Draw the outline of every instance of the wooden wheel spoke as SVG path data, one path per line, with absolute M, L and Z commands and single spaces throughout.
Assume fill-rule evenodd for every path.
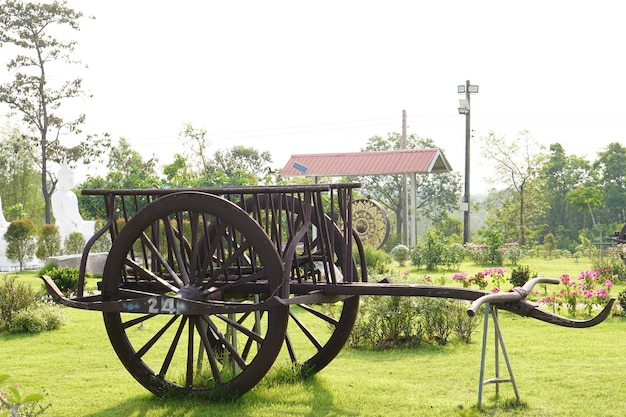
M 203 240 L 199 238 L 199 229 L 202 217 L 199 212 L 189 212 L 190 219 L 191 231 L 191 241 L 193 244 L 189 256 L 190 267 L 189 268 L 190 273 L 195 274 L 192 284 L 200 284 L 206 272 L 202 267 L 199 249 L 202 248 Z M 206 233 L 202 233 L 202 237 L 206 236 Z
M 301 321 L 291 310 L 289 314 L 291 319 L 295 322 L 300 329 L 309 340 L 316 348 L 317 350 L 321 350 L 323 346 L 322 345 L 308 328 Z
M 286 333 L 285 336 L 285 344 L 287 348 L 290 359 L 292 363 L 297 363 L 297 355 L 296 355 L 294 347 L 290 337 L 288 333 Z
M 193 385 L 194 367 L 194 355 L 193 351 L 194 341 L 194 336 L 195 318 L 191 317 L 189 321 L 188 332 L 187 353 L 185 386 L 190 389 Z
M 142 323 L 147 320 L 151 318 L 155 317 L 155 314 L 149 314 L 144 316 L 143 316 L 127 321 L 123 323 L 123 328 L 126 329 Z
M 202 343 L 206 352 L 213 377 L 218 384 L 222 384 L 223 381 L 219 365 L 216 358 L 210 341 L 208 337 L 208 333 L 203 328 L 201 320 L 195 320 L 195 326 L 197 330 L 200 335 Z M 203 317 L 203 318 L 207 323 L 210 322 L 208 319 Z
M 166 355 L 158 375 L 163 378 L 164 378 L 170 365 L 177 347 L 184 328 L 188 318 L 184 316 L 179 324 L 178 328 Z
M 300 304 L 299 303 L 298 307 L 319 318 L 334 326 L 335 327 L 339 324 L 338 320 L 330 316 L 312 308 L 306 305 Z
M 179 243 L 185 240 L 180 230 L 175 231 L 171 221 L 174 220 L 170 217 L 163 219 L 169 250 L 172 251 L 178 265 L 180 272 L 180 277 L 182 280 L 182 285 L 188 285 L 190 281 L 187 269 L 190 267 L 184 258 L 183 253 L 184 244 Z M 173 276 L 175 275 L 170 267 L 167 271 Z M 178 219 L 180 225 L 182 219 Z
M 151 239 L 150 240 L 144 231 L 141 236 L 142 242 L 150 249 L 152 254 L 160 263 L 167 271 L 168 273 L 180 287 L 184 286 L 183 282 L 178 275 L 173 269 L 154 244 Z M 157 277 L 157 275 L 151 272 L 150 273 L 153 277 Z
M 225 316 L 221 315 L 216 315 L 216 317 L 227 323 L 230 326 L 244 334 L 249 338 L 256 342 L 261 343 L 264 341 L 263 337 L 254 331 L 247 328 L 237 321 L 232 320 Z
M 146 269 L 137 263 L 133 259 L 127 258 L 124 262 L 125 266 L 132 268 L 140 276 L 147 278 L 152 279 L 157 282 L 170 291 L 178 292 L 178 288 L 154 273 Z
M 173 316 L 147 343 L 138 350 L 136 354 L 138 358 L 142 358 L 144 354 L 148 352 L 148 350 L 154 346 L 154 345 L 180 316 Z
M 208 324 L 214 334 L 230 354 L 230 356 L 239 366 L 243 370 L 248 366 L 244 359 L 238 353 L 236 348 L 219 330 L 212 321 L 208 321 Z
M 222 259 L 222 263 L 219 270 L 217 272 L 217 276 L 224 274 L 224 276 L 227 276 L 227 272 L 228 268 L 234 265 L 242 259 L 242 255 L 244 254 L 246 250 L 250 249 L 251 245 L 249 241 L 245 240 L 239 244 L 234 252 L 229 255 L 227 259 Z M 251 264 L 250 260 L 247 259 L 248 263 Z

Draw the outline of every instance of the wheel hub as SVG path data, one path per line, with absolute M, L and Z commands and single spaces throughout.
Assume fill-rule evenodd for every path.
M 191 285 L 185 285 L 184 287 L 180 288 L 176 295 L 176 298 L 180 298 L 185 299 L 197 301 L 203 301 L 205 298 L 206 292 L 201 286 Z

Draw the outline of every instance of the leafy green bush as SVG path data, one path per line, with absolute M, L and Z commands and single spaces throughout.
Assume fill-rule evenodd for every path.
M 64 294 L 68 295 L 77 291 L 77 287 L 79 274 L 79 270 L 77 268 L 63 267 L 55 267 L 50 269 L 47 274 Z
M 82 253 L 86 243 L 83 234 L 79 232 L 71 232 L 65 240 L 63 245 L 65 254 L 78 254 Z
M 419 269 L 420 268 L 424 265 L 424 258 L 423 249 L 422 245 L 418 245 L 411 248 L 410 256 L 411 264 Z
M 37 306 L 21 310 L 14 314 L 11 321 L 8 323 L 7 330 L 11 333 L 39 333 L 43 331 L 59 329 L 65 322 L 65 317 L 61 309 L 57 305 L 45 303 L 40 303 Z
M 436 270 L 439 266 L 444 264 L 446 246 L 442 237 L 432 230 L 428 230 L 427 234 L 423 254 L 424 263 L 427 270 Z
M 452 300 L 440 298 L 434 298 L 420 297 L 422 327 L 424 331 L 425 337 L 428 342 L 443 345 L 447 344 L 451 335 L 454 330 L 454 320 L 453 305 Z
M 597 256 L 592 259 L 592 268 L 595 270 L 606 271 L 615 278 L 621 281 L 626 281 L 626 264 L 623 258 L 626 252 L 626 245 L 619 244 L 604 256 Z
M 56 263 L 52 262 L 50 262 L 46 264 L 38 271 L 38 274 L 39 276 L 44 275 L 50 275 L 51 271 L 57 268 L 57 267 Z
M 501 266 L 503 263 L 503 255 L 499 249 L 503 247 L 505 238 L 502 232 L 498 230 L 492 230 L 484 233 L 485 239 L 485 243 L 488 247 L 486 263 L 488 265 Z
M 365 246 L 364 249 L 365 259 L 369 274 L 375 274 L 382 275 L 386 274 L 390 271 L 390 267 L 392 260 L 391 258 L 384 250 L 376 249 L 370 246 Z
M 622 311 L 626 312 L 626 290 L 622 290 L 618 295 L 617 301 L 622 309 Z
M 10 223 L 4 236 L 7 243 L 6 255 L 8 259 L 18 262 L 19 264 L 20 271 L 23 270 L 23 267 L 26 260 L 34 255 L 36 248 L 35 238 L 36 230 L 34 223 L 29 219 L 16 219 Z
M 444 252 L 444 264 L 450 269 L 458 269 L 463 261 L 465 257 L 465 250 L 462 244 L 456 243 L 452 243 L 446 247 L 446 249 Z
M 408 247 L 404 245 L 396 245 L 391 251 L 391 255 L 394 260 L 399 263 L 400 266 L 403 266 L 410 258 L 410 251 Z
M 27 309 L 35 305 L 41 300 L 42 293 L 25 284 L 15 282 L 15 277 L 4 276 L 0 282 L 0 328 L 8 326 L 11 322 L 15 314 L 22 310 Z
M 461 340 L 470 344 L 472 335 L 475 333 L 480 322 L 476 316 L 472 317 L 467 314 L 469 303 L 462 300 L 452 300 L 453 330 L 459 340 Z
M 415 346 L 419 344 L 422 338 L 421 331 L 417 318 L 416 304 L 410 297 L 390 296 L 363 296 L 361 300 L 360 312 L 348 342 L 351 347 L 357 348 L 361 347 L 379 349 L 398 347 Z
M 530 279 L 535 277 L 538 275 L 536 272 L 532 273 L 527 265 L 525 266 L 520 266 L 512 269 L 511 273 L 511 277 L 509 279 L 510 283 L 515 287 L 522 286 Z
M 438 298 L 391 296 L 363 296 L 361 300 L 360 308 L 357 320 L 348 340 L 348 346 L 355 348 L 379 349 L 417 346 L 423 342 L 446 345 L 453 334 L 469 344 L 479 322 L 475 317 L 471 317 L 466 313 L 467 303 L 461 301 Z
M 38 238 L 36 255 L 38 259 L 44 260 L 48 257 L 58 255 L 62 253 L 61 244 L 61 238 L 57 225 L 47 224 L 40 227 Z

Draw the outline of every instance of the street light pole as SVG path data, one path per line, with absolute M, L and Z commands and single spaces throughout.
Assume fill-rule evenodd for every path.
M 468 243 L 470 239 L 470 143 L 471 135 L 470 112 L 470 100 L 471 94 L 478 93 L 478 85 L 471 85 L 469 80 L 467 80 L 465 85 L 458 85 L 458 94 L 465 94 L 465 100 L 459 100 L 460 104 L 458 110 L 460 114 L 464 114 L 466 118 L 465 139 L 465 181 L 464 194 L 462 202 L 462 208 L 464 212 L 464 223 L 463 242 Z

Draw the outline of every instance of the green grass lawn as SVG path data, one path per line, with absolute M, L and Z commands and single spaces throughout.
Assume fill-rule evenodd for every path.
M 460 404 L 467 408 L 475 407 L 477 402 L 482 326 L 469 344 L 454 341 L 447 346 L 422 345 L 415 349 L 376 351 L 344 349 L 332 363 L 312 378 L 305 380 L 285 379 L 287 364 L 282 358 L 261 383 L 240 399 L 217 404 L 195 399 L 178 400 L 157 398 L 140 386 L 122 366 L 110 345 L 99 313 L 65 308 L 68 323 L 59 330 L 35 335 L 0 334 L 0 373 L 7 373 L 26 391 L 45 390 L 50 407 L 47 416 L 134 416 L 138 417 L 205 416 L 456 416 L 455 405 Z M 626 334 L 626 319 L 615 317 L 591 329 L 566 329 L 501 312 L 500 324 L 522 400 L 521 404 L 515 403 L 511 384 L 501 384 L 499 397 L 495 398 L 495 385 L 486 386 L 483 395 L 483 408 L 478 416 L 619 416 L 626 407 L 623 385 L 626 368 L 624 357 Z M 536 261 L 532 260 L 531 269 L 556 278 L 563 273 L 576 275 L 590 265 L 570 260 Z M 487 378 L 493 376 L 493 332 L 490 326 Z M 465 263 L 461 269 L 471 273 L 483 269 Z M 39 285 L 31 274 L 20 279 Z M 409 277 L 419 277 L 425 272 L 410 270 Z M 454 272 L 429 272 L 449 278 Z M 506 366 L 501 362 L 501 374 L 506 376 Z

